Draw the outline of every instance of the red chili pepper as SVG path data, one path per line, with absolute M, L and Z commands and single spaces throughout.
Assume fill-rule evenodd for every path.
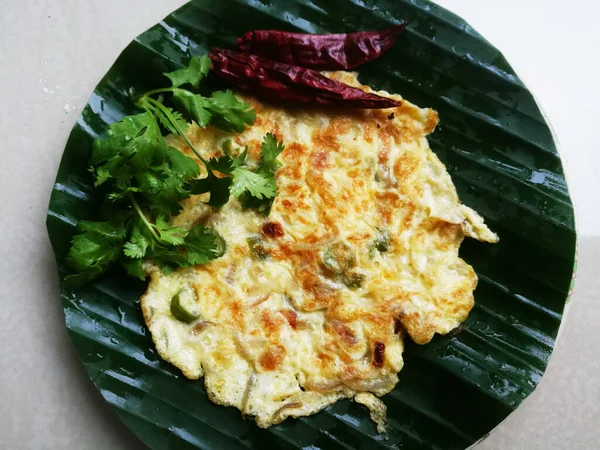
M 359 89 L 329 78 L 314 70 L 277 62 L 264 58 L 246 53 L 214 48 L 208 53 L 213 63 L 212 70 L 220 77 L 242 89 L 277 100 L 283 101 L 373 109 L 384 108 L 400 107 L 402 102 L 371 93 L 367 93 Z
M 257 30 L 248 32 L 237 40 L 237 47 L 243 51 L 292 65 L 324 70 L 331 70 L 348 69 L 356 67 L 379 57 L 393 46 L 408 23 L 403 23 L 380 31 L 370 32 L 359 32 L 344 34 L 309 34 L 295 33 L 273 30 Z

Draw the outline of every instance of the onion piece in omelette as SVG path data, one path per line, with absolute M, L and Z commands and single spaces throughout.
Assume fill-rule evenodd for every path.
M 312 414 L 343 398 L 354 398 L 369 408 L 381 432 L 384 428 L 385 407 L 379 397 L 393 390 L 403 365 L 403 334 L 424 345 L 437 333 L 446 334 L 466 319 L 473 305 L 477 277 L 472 268 L 457 255 L 464 235 L 490 243 L 498 240 L 476 212 L 461 204 L 446 169 L 429 147 L 426 137 L 439 123 L 436 111 L 421 109 L 404 100 L 401 107 L 384 110 L 318 110 L 263 104 L 252 98 L 244 98 L 256 108 L 256 124 L 239 135 L 192 125 L 187 137 L 209 157 L 218 156 L 225 141 L 232 138 L 233 147 L 248 146 L 250 159 L 259 160 L 262 137 L 270 131 L 286 144 L 276 176 L 279 193 L 268 217 L 243 208 L 235 198 L 217 212 L 205 204 L 206 194 L 183 201 L 183 212 L 172 220 L 173 224 L 188 229 L 198 222 L 213 227 L 228 243 L 224 256 L 207 264 L 166 274 L 148 263 L 145 268 L 152 279 L 141 303 L 145 319 L 159 354 L 193 380 L 202 376 L 211 401 L 238 408 L 246 415 L 254 416 L 259 427 L 268 427 L 289 418 Z M 351 72 L 332 72 L 328 76 L 369 91 Z M 173 139 L 173 145 L 193 157 L 183 142 Z M 188 305 L 185 316 L 177 312 L 181 304 Z

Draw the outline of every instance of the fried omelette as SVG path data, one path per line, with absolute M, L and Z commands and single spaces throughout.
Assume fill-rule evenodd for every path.
M 227 249 L 223 257 L 200 266 L 165 274 L 156 266 L 145 264 L 151 282 L 141 301 L 144 317 L 159 354 L 193 380 L 202 377 L 212 402 L 235 407 L 254 418 L 260 427 L 268 427 L 290 417 L 310 415 L 343 398 L 352 398 L 368 407 L 380 431 L 384 431 L 385 406 L 379 397 L 393 390 L 403 365 L 403 339 L 406 335 L 419 344 L 427 344 L 436 333 L 446 334 L 466 319 L 473 305 L 477 278 L 472 268 L 457 255 L 464 236 L 492 243 L 498 240 L 475 211 L 460 203 L 449 173 L 429 147 L 426 137 L 438 125 L 437 113 L 402 100 L 402 107 L 382 110 L 324 110 L 283 107 L 244 97 L 256 109 L 256 124 L 239 135 L 193 125 L 186 137 L 208 157 L 219 157 L 226 140 L 232 140 L 234 148 L 247 146 L 250 160 L 259 160 L 262 137 L 270 131 L 286 144 L 276 176 L 278 193 L 267 218 L 253 210 L 245 210 L 235 198 L 217 211 L 205 204 L 207 194 L 185 200 L 182 213 L 171 221 L 185 230 L 199 223 L 212 227 L 225 239 Z M 327 75 L 370 92 L 351 72 L 332 72 Z M 193 155 L 182 140 L 171 138 L 171 144 L 189 156 Z M 380 95 L 402 99 L 381 90 Z

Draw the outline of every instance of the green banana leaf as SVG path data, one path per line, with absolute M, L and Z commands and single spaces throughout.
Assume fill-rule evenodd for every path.
M 351 401 L 341 401 L 314 416 L 286 421 L 265 431 L 248 419 L 243 421 L 237 410 L 211 404 L 201 381 L 189 381 L 157 355 L 141 316 L 139 298 L 145 287 L 116 269 L 105 278 L 74 291 L 62 286 L 62 299 L 68 331 L 93 383 L 137 436 L 152 449 L 320 448 L 333 449 L 375 448 L 463 449 L 482 438 L 509 414 L 536 388 L 548 364 L 569 290 L 575 255 L 575 240 L 573 209 L 552 135 L 533 98 L 500 53 L 460 18 L 425 0 L 198 0 L 187 4 L 135 39 L 123 52 L 95 90 L 69 137 L 51 197 L 47 225 L 61 280 L 66 272 L 65 257 L 78 220 L 95 220 L 98 205 L 87 168 L 92 139 L 105 132 L 107 125 L 134 111 L 129 94 L 131 88 L 142 91 L 166 84 L 161 73 L 179 68 L 192 55 L 203 55 L 212 45 L 233 46 L 235 38 L 251 28 L 270 28 L 320 33 L 378 29 L 406 19 L 411 23 L 398 44 L 386 56 L 361 68 L 360 80 L 377 88 L 399 93 L 412 102 L 437 109 L 442 123 L 430 138 L 430 145 L 447 166 L 463 202 L 479 211 L 501 238 L 499 245 L 486 245 L 467 239 L 461 249 L 461 256 L 474 267 L 479 277 L 475 308 L 460 330 L 449 336 L 438 336 L 425 347 L 407 342 L 404 365 L 397 388 L 383 399 L 387 405 L 390 429 L 387 439 L 377 432 L 365 408 Z M 220 87 L 214 79 L 209 88 Z

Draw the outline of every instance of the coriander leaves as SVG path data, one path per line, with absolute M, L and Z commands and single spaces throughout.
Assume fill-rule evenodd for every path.
M 188 231 L 169 225 L 164 216 L 158 216 L 154 224 L 150 222 L 138 206 L 134 202 L 134 207 L 137 213 L 133 220 L 132 231 L 128 241 L 124 245 L 123 249 L 124 255 L 141 263 L 142 258 L 149 258 L 164 268 L 168 268 L 173 266 L 186 267 L 196 264 L 203 264 L 224 254 L 225 248 L 222 238 L 214 231 L 199 225 Z M 130 266 L 125 266 L 130 275 L 145 278 L 138 274 L 136 265 Z
M 196 90 L 199 86 L 200 81 L 206 77 L 211 67 L 211 61 L 207 54 L 201 58 L 196 57 L 192 57 L 188 66 L 188 67 L 169 73 L 164 74 L 171 80 L 173 87 L 178 87 L 185 84 L 191 84 Z
M 237 99 L 231 91 L 217 91 L 209 98 L 181 89 L 173 89 L 173 99 L 178 106 L 185 112 L 185 115 L 196 121 L 201 126 L 205 126 L 210 123 L 215 126 L 223 130 L 241 132 L 245 130 L 246 125 L 254 123 L 256 117 L 253 109 L 248 104 Z
M 151 111 L 157 115 L 161 123 L 172 133 L 181 135 L 183 130 L 181 121 L 184 116 L 197 122 L 200 126 L 204 127 L 210 124 L 225 131 L 243 132 L 248 125 L 253 125 L 256 117 L 255 113 L 251 106 L 235 97 L 231 91 L 216 91 L 209 97 L 205 97 L 181 86 L 190 85 L 197 90 L 200 81 L 206 77 L 210 69 L 210 60 L 206 54 L 203 58 L 192 57 L 187 68 L 165 74 L 171 81 L 172 87 L 156 89 L 147 92 L 138 98 L 136 104 L 141 108 Z M 181 112 L 175 112 L 162 104 L 164 94 L 171 94 L 175 104 L 180 108 Z M 160 96 L 154 99 L 155 94 Z
M 273 183 L 271 178 L 260 173 L 256 173 L 242 167 L 234 169 L 231 173 L 233 181 L 232 185 L 230 187 L 230 191 L 233 196 L 238 198 L 244 194 L 248 193 L 250 196 L 255 197 L 259 200 L 266 198 L 274 198 L 277 194 L 275 183 Z
M 268 133 L 265 137 L 263 142 L 261 146 L 261 164 L 262 168 L 267 170 L 272 173 L 279 168 L 276 158 L 283 152 L 284 148 L 283 142 L 278 142 L 276 137 L 273 133 Z
M 219 158 L 212 158 L 205 163 L 209 173 L 208 177 L 193 181 L 190 185 L 193 192 L 198 193 L 210 192 L 211 196 L 209 204 L 216 207 L 223 206 L 229 199 L 229 194 L 239 199 L 244 207 L 254 209 L 261 213 L 267 215 L 274 199 L 277 195 L 275 173 L 281 164 L 275 159 L 284 149 L 283 142 L 278 142 L 274 134 L 268 133 L 265 137 L 261 146 L 261 158 L 254 171 L 247 159 L 247 148 L 243 150 L 237 149 L 237 155 L 232 155 L 231 142 L 227 140 L 223 150 L 225 154 Z M 219 172 L 219 178 L 212 171 Z
M 230 90 L 225 91 L 215 91 L 204 107 L 211 113 L 213 118 L 212 123 L 217 127 L 226 131 L 231 131 L 242 132 L 245 128 L 247 124 L 253 124 L 256 118 L 254 110 L 246 103 L 239 101 Z
M 265 137 L 261 146 L 261 159 L 254 174 L 261 176 L 261 184 L 257 185 L 258 179 L 253 179 L 253 186 L 246 185 L 246 190 L 239 195 L 232 194 L 238 197 L 242 204 L 246 208 L 252 208 L 268 216 L 274 199 L 277 193 L 275 173 L 281 164 L 276 159 L 284 149 L 284 142 L 278 142 L 276 136 L 269 132 Z M 238 177 L 237 181 L 238 185 L 244 183 Z
M 110 222 L 92 222 L 82 221 L 78 223 L 78 228 L 82 233 L 74 237 L 71 241 L 72 245 L 67 260 L 68 264 L 78 273 L 66 276 L 66 281 L 77 283 L 84 283 L 100 275 L 120 257 L 120 251 L 126 236 L 125 221 L 113 218 Z
M 122 184 L 131 178 L 134 172 L 143 172 L 150 166 L 154 152 L 154 148 L 162 142 L 162 136 L 159 128 L 151 113 L 147 112 L 125 117 L 121 121 L 111 125 L 104 140 L 96 140 L 93 145 L 91 161 L 92 169 L 96 179 L 94 186 L 98 186 L 110 180 Z
M 249 197 L 253 197 L 257 200 L 272 201 L 276 197 L 277 193 L 275 174 L 280 165 L 276 158 L 284 149 L 283 142 L 278 142 L 274 134 L 268 133 L 265 137 L 261 146 L 261 159 L 254 173 L 247 169 L 243 162 L 238 159 L 237 164 L 232 171 L 233 183 L 230 189 L 232 195 L 239 198 Z
M 197 122 L 200 126 L 204 127 L 208 125 L 213 117 L 211 112 L 205 107 L 208 106 L 209 99 L 185 90 L 177 90 L 173 92 L 173 99 L 178 106 L 185 112 L 186 116 Z
M 280 164 L 275 160 L 284 147 L 271 133 L 263 141 L 261 161 L 252 165 L 247 162 L 247 148 L 232 155 L 230 142 L 223 149 L 224 155 L 218 158 L 205 159 L 187 136 L 188 120 L 193 120 L 202 127 L 212 125 L 228 132 L 241 132 L 254 123 L 256 115 L 250 105 L 236 98 L 231 91 L 215 92 L 208 98 L 193 92 L 210 71 L 210 58 L 191 58 L 188 67 L 166 74 L 172 86 L 153 90 L 135 98 L 135 104 L 144 112 L 126 117 L 110 126 L 104 139 L 93 142 L 90 167 L 98 193 L 109 206 L 108 220 L 96 222 L 81 221 L 78 225 L 79 234 L 74 237 L 67 261 L 74 273 L 65 278 L 68 282 L 81 284 L 96 278 L 119 262 L 131 276 L 144 280 L 143 260 L 150 260 L 165 270 L 206 263 L 225 254 L 226 243 L 215 231 L 198 224 L 188 231 L 172 225 L 168 219 L 181 211 L 180 202 L 194 194 L 209 193 L 208 205 L 219 208 L 229 201 L 230 196 L 237 197 L 246 208 L 256 208 L 259 212 L 267 213 L 277 192 L 274 174 Z M 192 158 L 167 144 L 161 130 L 182 138 L 198 159 Z M 204 165 L 206 174 L 202 179 L 199 162 Z M 177 110 L 164 104 L 170 98 Z

